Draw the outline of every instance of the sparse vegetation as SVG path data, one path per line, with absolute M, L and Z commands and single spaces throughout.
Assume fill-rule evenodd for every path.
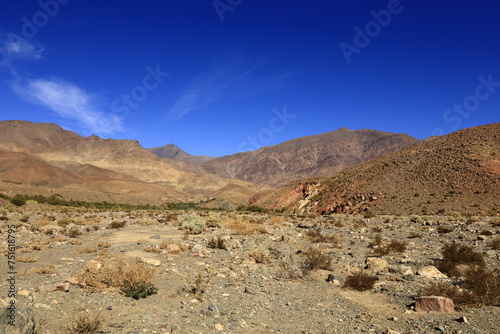
M 347 277 L 343 286 L 344 288 L 351 289 L 359 291 L 365 291 L 373 289 L 375 282 L 378 280 L 377 277 L 370 275 L 362 271 L 359 271 Z
M 201 217 L 195 214 L 191 213 L 186 213 L 179 218 L 179 224 L 178 228 L 182 230 L 187 234 L 199 234 L 206 230 L 206 224 L 205 220 Z
M 304 254 L 305 256 L 305 260 L 302 267 L 305 273 L 311 270 L 319 269 L 323 269 L 327 270 L 330 269 L 332 259 L 329 255 L 318 249 L 310 247 Z
M 439 270 L 447 275 L 458 276 L 463 275 L 460 271 L 455 268 L 459 265 L 467 265 L 473 268 L 475 267 L 484 268 L 486 265 L 483 255 L 473 250 L 471 246 L 461 245 L 455 242 L 445 245 L 442 250 L 442 259 L 436 261 L 436 265 Z
M 85 270 L 77 275 L 77 280 L 92 290 L 101 290 L 107 288 L 116 288 L 125 294 L 125 290 L 132 291 L 144 291 L 143 287 L 148 291 L 153 291 L 152 289 L 156 276 L 154 269 L 144 264 L 128 258 L 121 256 L 116 258 L 109 258 L 102 262 L 102 268 L 96 271 Z
M 86 312 L 82 312 L 75 315 L 65 327 L 66 332 L 69 334 L 93 334 L 97 332 L 101 329 L 103 325 L 104 319 L 102 312 L 92 312 L 88 313 Z

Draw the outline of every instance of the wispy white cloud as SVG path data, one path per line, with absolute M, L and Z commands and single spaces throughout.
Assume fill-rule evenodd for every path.
M 179 119 L 183 117 L 191 111 L 205 107 L 214 102 L 226 96 L 248 95 L 258 93 L 272 88 L 283 82 L 287 75 L 275 76 L 258 76 L 267 62 L 265 58 L 251 59 L 238 52 L 234 51 L 231 53 L 218 58 L 209 70 L 195 77 L 188 82 L 182 94 L 169 111 L 168 118 L 173 119 Z
M 1 66 L 7 67 L 15 74 L 15 68 L 12 63 L 19 60 L 25 60 L 32 61 L 41 59 L 44 48 L 36 43 L 25 39 L 19 36 L 15 35 L 15 37 L 0 36 L 0 54 L 2 55 L 2 59 L 0 63 Z
M 82 128 L 89 130 L 98 135 L 107 135 L 123 131 L 122 119 L 118 115 L 112 114 L 107 114 L 99 110 L 92 95 L 80 88 L 70 83 L 56 80 L 37 79 L 14 83 L 13 90 L 28 101 L 37 104 L 42 105 L 57 113 L 61 117 L 68 119 L 76 120 Z
M 41 59 L 44 48 L 35 42 L 12 34 L 8 36 L 0 35 L 0 67 L 10 72 L 14 77 L 12 88 L 17 94 L 29 102 L 41 105 L 53 111 L 61 117 L 70 120 L 76 121 L 80 127 L 95 134 L 102 135 L 108 135 L 123 131 L 123 119 L 116 114 L 106 113 L 100 110 L 95 97 L 81 88 L 71 83 L 60 80 L 38 79 L 27 79 L 17 63 L 19 60 L 34 61 Z

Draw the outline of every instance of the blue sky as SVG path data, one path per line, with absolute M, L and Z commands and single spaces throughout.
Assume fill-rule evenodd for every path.
M 86 0 L 8 0 L 0 2 L 0 120 L 18 119 L 36 122 L 52 122 L 85 136 L 96 134 L 104 138 L 136 139 L 146 148 L 174 143 L 191 154 L 219 156 L 276 144 L 297 137 L 318 134 L 344 127 L 355 129 L 367 128 L 412 135 L 420 139 L 436 134 L 445 134 L 460 129 L 499 121 L 500 109 L 500 4 L 499 0 L 467 1 L 392 0 L 388 1 L 346 1 L 181 0 L 106 1 Z

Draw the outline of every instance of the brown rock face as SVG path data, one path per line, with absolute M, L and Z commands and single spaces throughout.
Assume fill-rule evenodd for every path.
M 421 142 L 411 147 L 358 164 L 328 177 L 320 177 L 291 182 L 281 188 L 258 199 L 255 204 L 262 207 L 284 210 L 297 213 L 360 212 L 370 209 L 377 212 L 392 213 L 411 212 L 421 214 L 456 211 L 463 212 L 484 212 L 500 205 L 500 176 L 499 169 L 493 168 L 499 160 L 500 152 L 500 122 L 458 131 L 445 136 Z
M 454 305 L 453 300 L 445 297 L 437 296 L 422 296 L 417 299 L 415 307 L 415 312 L 423 312 L 432 311 L 445 313 L 454 312 Z
M 373 158 L 409 147 L 419 142 L 416 138 L 403 134 L 396 134 L 373 130 L 350 130 L 346 128 L 318 135 L 298 138 L 273 146 L 265 147 L 255 151 L 245 152 L 213 159 L 202 165 L 208 171 L 223 177 L 232 178 L 258 183 L 262 183 L 277 187 L 293 180 L 315 176 L 324 176 L 329 175 L 351 166 Z

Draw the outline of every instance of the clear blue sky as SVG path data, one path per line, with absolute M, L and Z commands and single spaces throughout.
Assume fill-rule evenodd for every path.
M 362 1 L 176 0 L 105 0 L 8 0 L 0 2 L 0 120 L 18 119 L 36 122 L 53 122 L 85 136 L 96 134 L 104 138 L 136 139 L 146 148 L 174 143 L 191 154 L 219 156 L 279 143 L 297 137 L 318 134 L 344 127 L 355 129 L 367 128 L 409 134 L 421 139 L 432 135 L 499 121 L 500 109 L 500 2 L 496 0 L 466 1 L 430 1 L 420 0 Z

